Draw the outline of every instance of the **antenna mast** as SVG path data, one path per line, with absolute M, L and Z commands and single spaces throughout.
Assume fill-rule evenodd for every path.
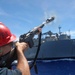
M 61 27 L 59 25 L 58 29 L 59 27 L 59 33 L 61 36 L 61 30 L 60 32 Z

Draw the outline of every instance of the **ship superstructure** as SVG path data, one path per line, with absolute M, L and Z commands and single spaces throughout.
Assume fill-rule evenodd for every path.
M 43 38 L 42 36 L 41 42 L 41 47 L 38 57 L 38 59 L 49 59 L 64 58 L 74 58 L 75 56 L 75 39 L 71 39 L 71 36 L 66 34 L 67 33 L 63 33 L 60 31 L 61 27 L 59 27 L 59 33 L 53 33 L 50 31 L 47 32 L 42 34 L 43 37 L 44 36 Z M 38 38 L 35 39 L 34 37 L 34 41 L 35 45 L 32 49 L 29 48 L 27 52 L 25 54 L 28 59 L 33 59 L 35 57 L 37 48 Z

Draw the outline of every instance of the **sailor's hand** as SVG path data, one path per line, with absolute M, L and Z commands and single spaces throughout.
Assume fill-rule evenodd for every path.
M 37 34 L 40 34 L 42 30 L 41 28 L 38 28 L 38 30 Z
M 23 52 L 27 50 L 29 46 L 27 43 L 23 42 L 22 43 L 16 42 L 16 47 L 17 51 L 22 51 Z

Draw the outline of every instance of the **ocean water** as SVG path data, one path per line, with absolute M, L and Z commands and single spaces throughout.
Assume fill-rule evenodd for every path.
M 31 75 L 75 75 L 75 59 L 59 59 L 57 60 L 44 60 L 40 61 L 42 60 L 36 62 L 37 68 L 37 74 L 35 71 L 34 66 L 31 70 Z
M 36 66 L 37 66 L 35 70 L 34 67 L 30 70 L 31 74 L 32 75 L 75 75 L 75 59 L 58 59 L 56 60 L 40 60 L 36 61 Z M 16 68 L 16 64 L 13 64 L 12 67 L 12 69 L 15 69 Z

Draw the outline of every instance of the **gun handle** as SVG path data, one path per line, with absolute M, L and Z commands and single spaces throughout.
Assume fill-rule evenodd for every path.
M 34 44 L 33 39 L 32 39 L 28 41 L 29 47 L 32 48 Z

